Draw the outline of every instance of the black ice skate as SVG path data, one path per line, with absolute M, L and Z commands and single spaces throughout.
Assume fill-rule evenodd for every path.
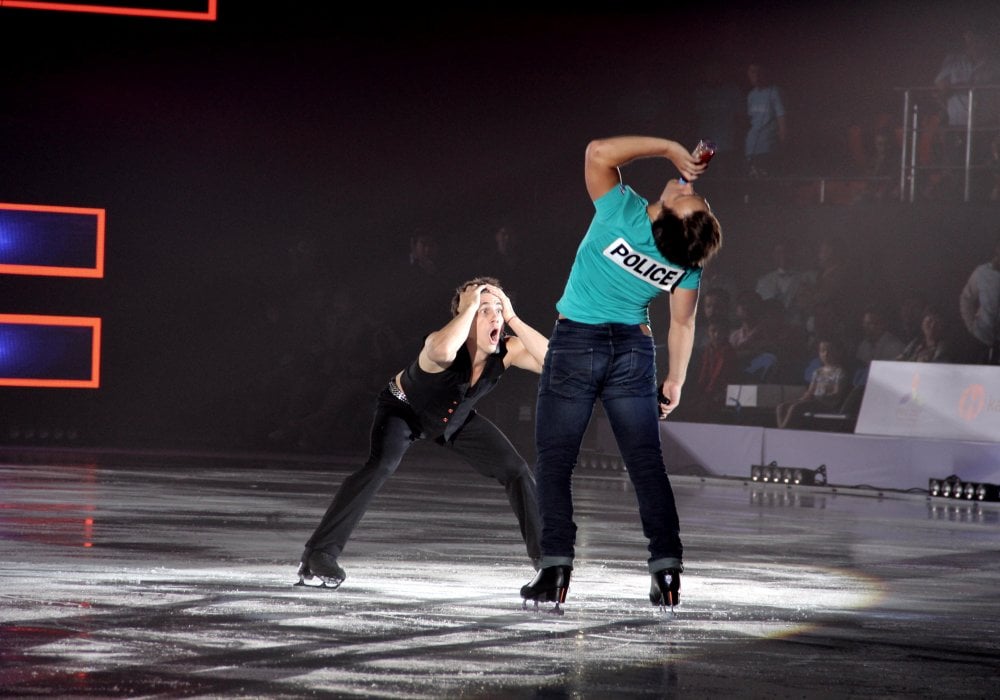
M 651 603 L 665 609 L 668 604 L 672 612 L 675 605 L 679 604 L 680 574 L 680 569 L 666 569 L 651 574 L 652 581 L 649 596 Z
M 311 586 L 335 589 L 339 587 L 347 577 L 344 569 L 338 565 L 336 559 L 323 552 L 313 552 L 300 563 L 298 571 L 299 581 L 294 585 Z
M 560 615 L 564 613 L 559 606 L 565 601 L 571 576 L 572 567 L 567 565 L 559 565 L 540 569 L 532 581 L 521 588 L 520 594 L 523 599 L 523 608 L 527 610 L 527 599 L 534 600 L 536 611 L 540 602 L 555 602 L 555 607 L 548 612 Z

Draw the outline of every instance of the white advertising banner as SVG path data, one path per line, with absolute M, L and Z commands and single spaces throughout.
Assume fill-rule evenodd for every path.
M 1000 442 L 1000 366 L 884 361 L 872 361 L 855 431 L 859 434 Z

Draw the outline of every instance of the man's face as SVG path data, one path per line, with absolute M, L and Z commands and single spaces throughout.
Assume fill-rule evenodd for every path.
M 497 353 L 501 332 L 503 327 L 502 304 L 499 298 L 484 291 L 480 296 L 481 301 L 472 331 L 476 340 L 476 348 L 487 354 Z
M 711 211 L 705 199 L 695 193 L 691 183 L 683 183 L 679 180 L 672 178 L 667 184 L 661 195 L 660 199 L 663 206 L 669 209 L 677 216 L 682 219 L 697 211 Z

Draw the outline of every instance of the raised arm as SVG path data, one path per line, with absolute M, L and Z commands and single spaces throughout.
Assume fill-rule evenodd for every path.
M 643 136 L 620 136 L 610 138 L 594 140 L 588 144 L 585 157 L 585 179 L 588 192 L 592 200 L 597 200 L 621 182 L 619 167 L 638 159 L 657 157 L 668 159 L 677 167 L 680 175 L 689 181 L 695 180 L 705 169 L 707 165 L 696 161 L 684 146 L 675 141 L 663 138 Z
M 444 326 L 428 335 L 418 358 L 419 365 L 425 372 L 436 373 L 442 371 L 453 363 L 459 349 L 463 346 L 469 337 L 480 302 L 481 293 L 486 289 L 486 285 L 468 286 L 460 294 L 457 314 Z
M 508 366 L 512 365 L 540 374 L 548 346 L 548 339 L 514 313 L 510 299 L 501 288 L 491 286 L 486 289 L 501 300 L 504 323 L 518 335 L 507 340 L 507 353 L 505 360 Z
M 660 418 L 666 418 L 680 403 L 681 395 L 692 353 L 694 339 L 695 319 L 699 291 L 691 289 L 676 289 L 670 297 L 670 322 L 667 341 L 669 369 L 668 374 L 661 387 L 662 394 L 670 401 L 666 404 L 660 403 Z

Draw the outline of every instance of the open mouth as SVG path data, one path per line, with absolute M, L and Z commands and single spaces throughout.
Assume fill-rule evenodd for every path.
M 491 344 L 497 344 L 499 340 L 500 334 L 500 328 L 495 328 L 490 331 L 490 340 Z

